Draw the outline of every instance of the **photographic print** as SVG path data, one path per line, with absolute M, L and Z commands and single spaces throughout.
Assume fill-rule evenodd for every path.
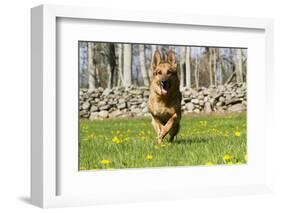
M 157 167 L 230 165 L 247 164 L 247 48 L 172 45 L 158 44 L 143 44 L 85 41 L 78 41 L 79 77 L 79 170 L 92 170 Z

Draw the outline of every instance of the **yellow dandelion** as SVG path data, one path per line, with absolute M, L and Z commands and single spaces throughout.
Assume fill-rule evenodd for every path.
M 147 155 L 146 158 L 148 160 L 152 160 L 153 158 L 153 156 L 151 155 Z
M 161 144 L 161 147 L 166 147 L 166 145 L 165 144 Z
M 215 165 L 211 162 L 208 162 L 204 165 L 209 166 Z
M 240 137 L 241 135 L 242 134 L 238 131 L 236 131 L 235 134 L 236 137 Z
M 226 161 L 232 160 L 230 159 L 233 158 L 229 155 L 227 154 L 223 156 L 223 160 Z
M 112 142 L 116 143 L 114 144 L 119 144 L 121 141 L 118 137 L 114 136 L 112 139 Z
M 104 165 L 105 165 L 109 164 L 109 160 L 105 159 L 103 159 L 99 162 Z

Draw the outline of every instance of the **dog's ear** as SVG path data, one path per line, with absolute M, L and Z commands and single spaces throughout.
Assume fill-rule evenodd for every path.
M 167 63 L 169 63 L 173 69 L 176 69 L 177 66 L 176 61 L 176 57 L 174 51 L 170 49 L 167 56 Z
M 157 49 L 154 53 L 152 61 L 152 68 L 153 70 L 160 64 L 161 60 L 161 55 L 159 51 Z

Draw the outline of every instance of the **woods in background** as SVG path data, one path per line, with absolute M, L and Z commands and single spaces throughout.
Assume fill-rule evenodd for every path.
M 152 55 L 157 48 L 165 58 L 167 50 L 171 49 L 176 53 L 180 83 L 180 87 L 191 87 L 195 88 L 215 86 L 225 84 L 232 82 L 245 82 L 247 70 L 247 49 L 229 48 L 176 46 L 140 44 L 107 43 L 103 42 L 89 42 L 79 41 L 79 74 L 80 87 L 90 89 L 99 87 L 108 88 L 123 86 L 127 87 L 131 85 L 144 86 L 148 86 L 150 77 L 152 73 L 150 68 Z

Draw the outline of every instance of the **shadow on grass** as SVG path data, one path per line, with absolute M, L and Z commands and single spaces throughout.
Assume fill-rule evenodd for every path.
M 193 137 L 191 138 L 180 138 L 176 139 L 171 143 L 178 144 L 185 144 L 189 145 L 194 144 L 205 143 L 210 142 L 210 138 L 208 137 L 203 137 L 201 138 L 197 137 Z

